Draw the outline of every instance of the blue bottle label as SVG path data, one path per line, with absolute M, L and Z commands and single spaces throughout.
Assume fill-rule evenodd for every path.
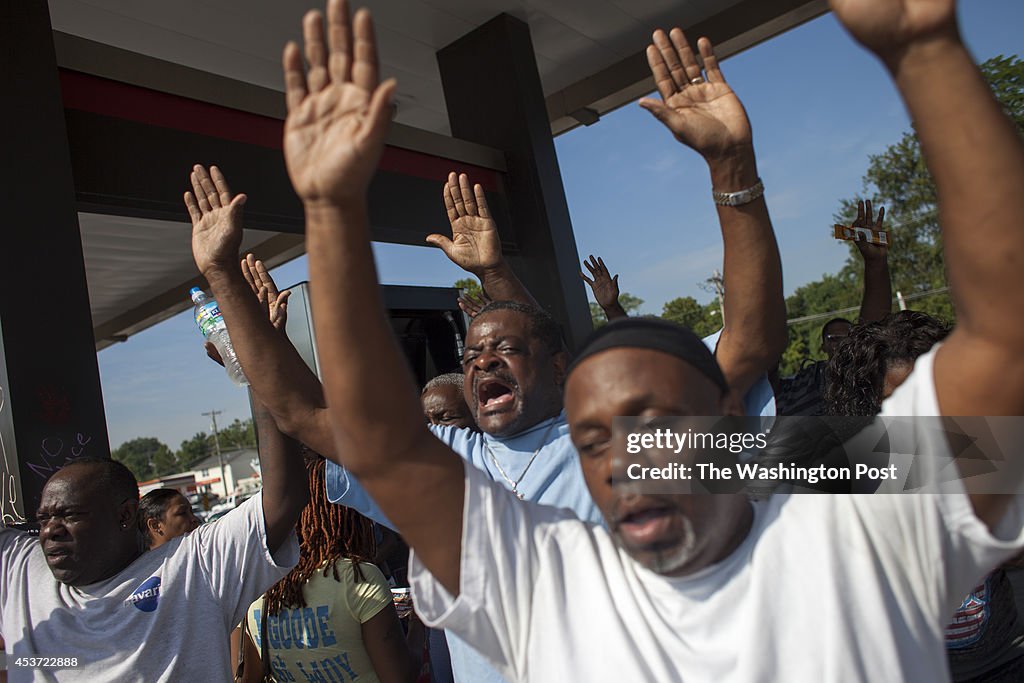
M 210 334 L 222 323 L 222 315 L 216 302 L 210 302 L 200 307 L 196 313 L 195 319 L 198 326 L 204 337 L 209 338 Z

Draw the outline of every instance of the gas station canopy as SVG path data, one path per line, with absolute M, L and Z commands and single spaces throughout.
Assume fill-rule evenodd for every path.
M 10 296 L 0 308 L 0 516 L 9 523 L 31 519 L 47 477 L 75 457 L 110 455 L 96 352 L 188 308 L 187 289 L 206 286 L 191 256 L 191 227 L 181 199 L 194 163 L 220 165 L 236 190 L 247 193 L 244 248 L 272 267 L 303 253 L 304 209 L 291 188 L 281 153 L 284 112 L 280 59 L 285 42 L 298 39 L 307 0 L 16 0 L 0 4 L 0 40 L 6 48 L 3 69 L 8 136 L 2 159 L 8 194 L 0 260 L 0 281 L 6 291 L 17 292 L 31 281 L 31 296 Z M 447 222 L 439 190 L 449 170 L 467 173 L 486 190 L 508 263 L 543 308 L 560 324 L 570 350 L 593 329 L 552 136 L 599 120 L 603 114 L 654 90 L 644 52 L 654 28 L 682 27 L 692 41 L 703 34 L 713 41 L 723 59 L 825 12 L 824 0 L 367 0 L 376 20 L 383 76 L 399 79 L 395 120 L 367 196 L 371 237 L 377 241 L 422 245 L 427 232 Z M 392 317 L 429 332 L 419 313 L 391 310 Z M 447 339 L 452 332 L 442 317 L 433 332 Z
M 715 41 L 719 57 L 728 57 L 827 11 L 823 0 L 367 0 L 376 23 L 383 77 L 398 78 L 397 113 L 388 146 L 433 157 L 441 162 L 433 179 L 438 184 L 452 162 L 504 173 L 504 152 L 452 138 L 437 53 L 498 15 L 507 13 L 528 25 L 552 135 L 594 122 L 603 114 L 654 90 L 643 52 L 655 27 L 683 26 L 693 40 L 703 34 Z M 298 39 L 302 14 L 317 4 L 302 0 L 253 1 L 249 0 L 49 0 L 50 16 L 66 109 L 97 109 L 81 91 L 95 92 L 92 76 L 182 99 L 279 121 L 284 117 L 280 57 L 285 42 Z M 182 208 L 177 216 L 145 216 L 139 211 L 89 210 L 79 190 L 79 215 L 96 346 L 100 349 L 185 309 L 187 287 L 200 283 L 190 254 L 188 225 Z M 284 230 L 250 231 L 244 244 L 274 266 L 302 253 L 301 225 Z M 120 105 L 133 106 L 127 89 L 104 97 L 103 114 L 138 120 L 137 111 L 118 112 Z M 81 169 L 96 162 L 76 157 L 75 127 L 71 122 L 69 133 L 77 186 Z M 187 167 L 175 170 L 179 179 L 169 189 L 176 200 L 185 186 Z M 381 239 L 417 243 L 417 238 L 384 234 Z M 154 100 L 140 107 L 153 110 Z

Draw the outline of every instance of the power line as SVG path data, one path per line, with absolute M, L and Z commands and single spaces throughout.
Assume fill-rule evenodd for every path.
M 860 310 L 860 305 L 846 308 L 839 309 L 823 313 L 813 314 L 787 320 L 787 325 L 791 325 L 834 317 Z M 903 296 L 904 301 L 912 300 L 942 293 L 949 292 L 949 286 L 942 287 L 922 292 L 915 293 Z M 898 302 L 894 297 L 893 302 Z

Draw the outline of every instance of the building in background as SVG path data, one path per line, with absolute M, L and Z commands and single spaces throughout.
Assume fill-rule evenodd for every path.
M 212 494 L 221 498 L 227 498 L 237 493 L 248 493 L 259 489 L 261 484 L 257 449 L 247 448 L 223 453 L 224 473 L 222 478 L 219 456 L 213 455 L 193 465 L 190 472 L 194 477 L 194 483 L 191 492 Z
M 191 494 L 206 494 L 213 499 L 226 499 L 234 495 L 247 496 L 259 490 L 262 484 L 257 450 L 253 448 L 246 448 L 222 453 L 224 469 L 222 476 L 220 460 L 215 454 L 195 464 L 190 471 L 165 476 L 160 478 L 139 483 L 140 495 L 162 488 L 174 488 L 187 497 Z

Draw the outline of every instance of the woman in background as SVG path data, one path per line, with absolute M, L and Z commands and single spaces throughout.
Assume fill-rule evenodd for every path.
M 183 495 L 174 489 L 157 489 L 146 494 L 140 499 L 138 516 L 140 527 L 149 549 L 156 548 L 173 539 L 186 534 L 200 526 L 200 520 L 195 516 L 189 503 Z
M 293 571 L 251 606 L 247 615 L 247 629 L 255 647 L 245 652 L 267 653 L 266 671 L 281 681 L 356 679 L 365 683 L 413 682 L 419 673 L 423 641 L 423 628 L 414 620 L 410 625 L 408 640 L 401 626 L 387 581 L 377 567 L 369 562 L 376 552 L 372 522 L 350 509 L 327 501 L 324 473 L 325 461 L 319 457 L 307 461 L 311 496 L 298 524 L 300 559 Z M 261 677 L 264 663 L 249 656 L 244 667 L 247 680 L 255 667 Z

